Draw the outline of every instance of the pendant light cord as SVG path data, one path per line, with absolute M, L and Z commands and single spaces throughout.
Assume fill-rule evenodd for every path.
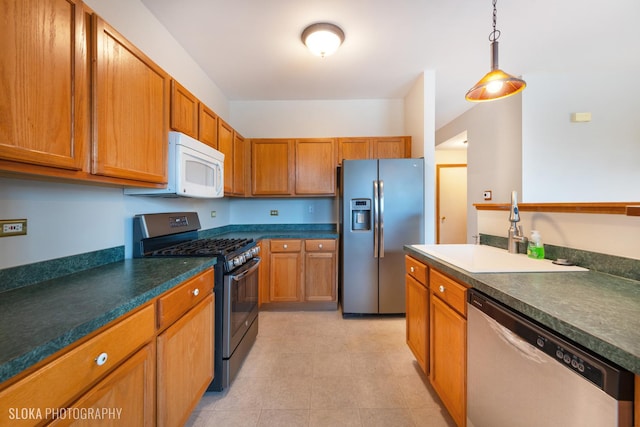
M 497 0 L 493 0 L 493 30 L 490 34 L 488 39 L 492 42 L 497 41 L 500 36 L 501 32 L 499 32 L 501 31 L 496 29 L 497 15 L 497 10 L 496 3 L 497 5 Z

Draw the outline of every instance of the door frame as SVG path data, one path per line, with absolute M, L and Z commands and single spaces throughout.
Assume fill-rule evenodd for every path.
M 440 183 L 441 179 L 440 176 L 440 172 L 442 168 L 447 168 L 462 167 L 467 168 L 467 163 L 455 163 L 449 164 L 444 163 L 440 164 L 436 164 L 436 219 L 436 238 L 435 242 L 439 244 L 440 238 Z

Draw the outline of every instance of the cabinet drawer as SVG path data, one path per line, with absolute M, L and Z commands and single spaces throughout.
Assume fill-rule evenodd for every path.
M 430 288 L 435 296 L 436 295 L 461 314 L 466 317 L 466 295 L 467 287 L 447 277 L 438 271 L 432 268 L 430 272 Z
M 405 259 L 406 273 L 411 276 L 424 285 L 428 284 L 427 278 L 428 272 L 428 267 L 417 260 L 405 254 Z
M 301 250 L 302 244 L 301 240 L 285 240 L 280 239 L 276 240 L 271 240 L 270 244 L 270 248 L 271 252 L 298 252 Z
M 118 322 L 84 343 L 76 347 L 4 390 L 0 391 L 0 420 L 10 420 L 9 408 L 17 408 L 24 407 L 27 401 L 29 407 L 36 411 L 40 410 L 43 417 L 47 416 L 46 410 L 65 406 L 99 379 L 103 377 L 116 366 L 153 337 L 155 331 L 154 322 L 154 305 L 149 305 Z M 15 425 L 34 425 L 37 420 L 15 420 Z
M 214 274 L 213 267 L 188 280 L 174 289 L 161 296 L 158 301 L 158 328 L 163 329 L 171 324 L 198 302 L 203 299 L 212 292 L 214 284 Z
M 335 251 L 336 247 L 336 241 L 333 239 L 310 239 L 305 241 L 305 251 L 311 252 L 316 251 L 323 251 L 330 252 Z

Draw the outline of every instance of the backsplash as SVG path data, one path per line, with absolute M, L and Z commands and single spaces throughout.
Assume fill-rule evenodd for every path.
M 578 265 L 587 269 L 630 279 L 640 281 L 640 260 L 576 249 L 564 247 L 548 244 L 544 244 L 545 250 L 545 258 L 553 260 L 560 259 L 566 259 Z M 501 248 L 507 250 L 507 237 L 489 235 L 480 233 L 480 243 L 486 245 Z M 526 253 L 526 246 L 519 243 L 519 253 Z
M 124 258 L 124 245 L 112 248 L 75 255 L 4 269 L 0 269 L 0 292 L 6 291 L 44 281 L 53 279 L 110 263 L 122 261 Z

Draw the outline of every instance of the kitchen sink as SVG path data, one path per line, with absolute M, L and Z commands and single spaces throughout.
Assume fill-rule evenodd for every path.
M 485 245 L 461 244 L 449 244 L 427 245 L 422 244 L 418 245 L 411 245 L 412 248 L 472 273 L 506 273 L 529 272 L 556 272 L 589 271 L 584 268 L 576 266 L 558 265 L 547 259 L 532 259 L 523 254 L 511 254 L 505 250 Z

